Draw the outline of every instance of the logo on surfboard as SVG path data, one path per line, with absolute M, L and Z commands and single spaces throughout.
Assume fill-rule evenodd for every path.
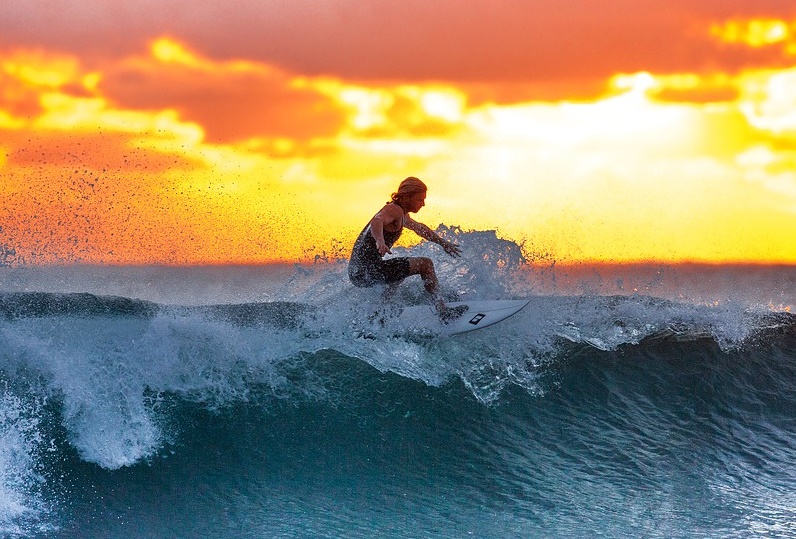
M 470 324 L 477 325 L 482 319 L 486 317 L 486 315 L 481 313 L 480 313 L 476 315 L 471 319 L 469 321 Z

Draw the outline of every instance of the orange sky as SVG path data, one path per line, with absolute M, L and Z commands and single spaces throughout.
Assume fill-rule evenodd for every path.
M 113 0 L 26 0 L 0 9 L 0 264 L 76 262 L 198 264 L 304 260 L 325 252 L 346 253 L 359 230 L 406 175 L 420 176 L 431 186 L 426 206 L 416 217 L 434 228 L 440 223 L 490 231 L 525 244 L 529 255 L 541 254 L 558 261 L 665 261 L 796 263 L 796 5 L 776 0 L 731 0 L 409 1 Z

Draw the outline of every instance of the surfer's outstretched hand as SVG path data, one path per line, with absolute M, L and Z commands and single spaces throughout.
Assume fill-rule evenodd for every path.
M 461 250 L 459 246 L 450 242 L 446 242 L 442 244 L 443 250 L 448 254 L 453 257 L 461 257 Z

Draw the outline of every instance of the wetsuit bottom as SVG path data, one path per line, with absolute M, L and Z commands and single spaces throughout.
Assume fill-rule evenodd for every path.
M 370 287 L 381 284 L 395 284 L 400 282 L 411 275 L 410 270 L 410 263 L 408 257 L 397 257 L 385 260 L 380 260 L 376 263 L 355 267 L 349 266 L 349 276 L 351 283 L 358 287 Z

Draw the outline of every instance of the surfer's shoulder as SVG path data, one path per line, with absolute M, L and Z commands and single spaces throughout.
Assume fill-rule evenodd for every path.
M 385 205 L 382 209 L 377 212 L 373 219 L 377 218 L 383 222 L 388 222 L 403 223 L 404 217 L 404 213 L 400 206 L 390 203 Z

